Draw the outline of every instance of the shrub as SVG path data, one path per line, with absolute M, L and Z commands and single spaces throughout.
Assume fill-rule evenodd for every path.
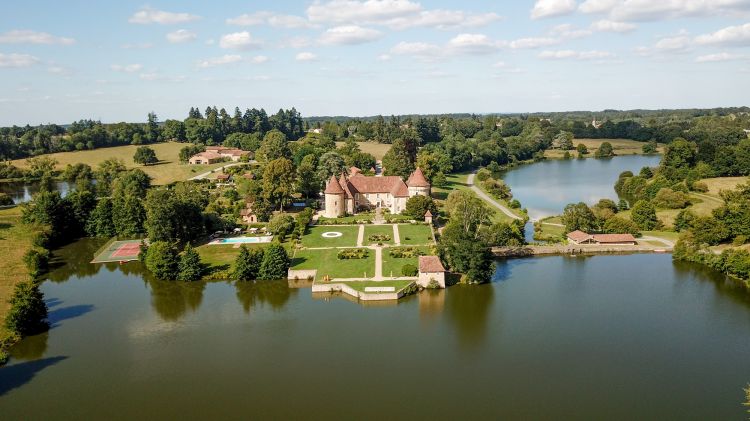
M 416 266 L 412 264 L 406 264 L 402 266 L 401 272 L 403 276 L 407 276 L 412 277 L 417 275 L 418 274 L 418 270 Z
M 738 247 L 747 243 L 748 237 L 744 235 L 739 235 L 734 238 L 732 243 L 734 247 L 735 246 Z
M 423 220 L 425 213 L 429 210 L 433 215 L 437 215 L 437 207 L 432 198 L 420 195 L 416 195 L 408 199 L 405 206 L 404 214 L 418 220 Z
M 603 231 L 606 233 L 626 233 L 634 235 L 638 234 L 640 230 L 637 224 L 633 223 L 635 222 L 619 217 L 615 216 L 606 221 L 603 226 Z
M 341 260 L 358 259 L 362 259 L 367 258 L 368 254 L 368 250 L 364 248 L 352 248 L 348 249 L 343 249 L 339 250 L 337 254 L 337 258 Z
M 521 204 L 519 200 L 515 199 L 509 202 L 509 204 L 510 208 L 515 209 L 519 209 L 521 208 Z
M 9 206 L 14 204 L 12 199 L 8 194 L 0 192 L 0 206 Z
M 425 254 L 423 251 L 415 247 L 393 247 L 389 249 L 389 256 L 396 258 L 414 258 Z
M 477 172 L 476 177 L 478 181 L 482 182 L 491 177 L 492 175 L 491 171 L 486 168 L 482 168 Z
M 611 144 L 612 143 L 604 141 L 597 149 L 594 156 L 598 158 L 611 157 L 615 155 Z
M 43 273 L 48 269 L 50 255 L 49 250 L 37 248 L 32 248 L 23 256 L 23 260 L 31 277 L 36 277 Z
M 695 219 L 695 215 L 688 209 L 682 209 L 676 216 L 674 222 L 674 229 L 678 232 L 691 228 L 693 219 Z
M 660 188 L 653 201 L 654 205 L 660 208 L 673 209 L 684 209 L 689 203 L 688 195 L 680 191 L 675 191 L 669 188 Z
M 487 178 L 482 184 L 483 188 L 491 195 L 501 199 L 509 199 L 511 196 L 511 189 L 501 180 L 497 180 L 493 178 Z
M 428 289 L 437 289 L 441 288 L 441 287 L 438 281 L 434 279 L 431 278 L 429 282 L 426 287 Z
M 700 244 L 716 245 L 729 238 L 731 234 L 725 224 L 713 217 L 696 217 L 692 220 L 691 227 L 691 231 L 696 241 Z
M 653 171 L 650 167 L 646 166 L 645 166 L 643 167 L 642 167 L 639 173 L 639 176 L 643 177 L 648 179 L 649 178 L 653 177 Z
M 631 218 L 633 222 L 637 224 L 640 229 L 645 230 L 652 230 L 659 226 L 660 222 L 657 217 L 654 205 L 646 200 L 639 200 L 632 208 Z
M 291 215 L 287 214 L 278 214 L 273 217 L 269 222 L 267 226 L 268 232 L 275 234 L 283 238 L 294 230 L 295 226 L 295 219 Z
M 391 236 L 387 234 L 373 234 L 368 236 L 368 241 L 373 242 L 381 243 L 386 241 L 390 241 L 391 240 Z
M 26 281 L 16 284 L 10 302 L 11 307 L 8 315 L 6 318 L 6 327 L 19 335 L 24 336 L 41 332 L 47 330 L 49 326 L 47 322 L 48 310 L 44 300 L 44 295 L 40 290 L 38 284 L 32 281 Z
M 704 193 L 708 191 L 708 187 L 706 183 L 702 182 L 693 182 L 691 186 L 691 190 L 697 192 Z

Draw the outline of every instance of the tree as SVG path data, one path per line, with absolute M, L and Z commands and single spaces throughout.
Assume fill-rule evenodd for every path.
M 115 228 L 113 224 L 112 201 L 109 197 L 104 197 L 99 200 L 90 215 L 85 227 L 86 235 L 93 237 L 113 237 L 116 233 Z
M 146 165 L 154 164 L 159 161 L 156 155 L 154 150 L 147 146 L 141 146 L 137 148 L 133 158 L 134 162 L 139 164 Z
M 487 244 L 477 238 L 476 233 L 466 232 L 463 228 L 462 224 L 452 219 L 446 226 L 440 239 L 439 250 L 441 256 L 452 271 L 466 274 L 467 280 L 471 283 L 481 283 L 488 282 L 491 278 L 492 274 L 493 256 Z
M 183 122 L 178 120 L 169 119 L 164 122 L 162 130 L 162 134 L 164 139 L 172 141 L 181 142 L 186 141 L 186 137 L 185 126 Z
M 413 218 L 416 220 L 422 220 L 428 210 L 434 215 L 437 216 L 437 207 L 431 197 L 421 195 L 417 195 L 408 199 L 405 206 L 404 214 Z
M 573 133 L 565 131 L 561 131 L 555 137 L 553 141 L 553 145 L 562 150 L 568 151 L 574 149 L 573 140 L 574 136 Z
M 396 139 L 389 150 L 384 156 L 382 160 L 385 175 L 393 175 L 400 176 L 405 181 L 414 170 L 415 168 L 414 161 L 416 154 L 413 159 L 408 145 L 404 139 Z
M 658 146 L 656 141 L 655 140 L 651 140 L 642 146 L 642 152 L 645 154 L 652 154 L 657 153 L 658 149 Z
M 315 163 L 315 155 L 311 154 L 307 154 L 302 160 L 297 169 L 298 191 L 306 198 L 317 195 L 319 192 L 321 183 L 317 176 L 317 173 Z
M 126 171 L 126 167 L 123 160 L 116 158 L 109 158 L 99 164 L 98 168 L 95 172 L 94 175 L 97 181 L 97 190 L 101 196 L 108 196 L 111 192 L 111 188 L 114 181 L 120 174 Z
M 294 182 L 295 180 L 295 174 L 291 160 L 284 158 L 279 158 L 267 163 L 263 174 L 262 193 L 262 197 L 268 201 L 272 206 L 276 206 L 281 210 L 291 197 L 295 190 Z
M 286 278 L 289 266 L 289 259 L 286 251 L 278 242 L 274 242 L 265 249 L 258 274 L 258 279 L 267 280 L 274 280 Z
M 177 280 L 182 281 L 196 281 L 201 279 L 203 269 L 200 256 L 188 242 L 179 258 Z
M 587 154 L 588 154 L 588 150 L 585 144 L 581 143 L 579 143 L 576 148 L 576 149 L 578 153 L 578 157 L 580 158 Z
M 278 236 L 282 239 L 284 238 L 294 230 L 295 226 L 295 220 L 291 215 L 287 214 L 277 214 L 271 219 L 267 225 L 267 231 Z
M 427 179 L 434 186 L 441 186 L 444 185 L 435 182 L 445 181 L 445 175 L 452 171 L 452 165 L 449 156 L 440 150 L 430 151 L 422 148 L 417 155 L 416 166 L 420 168 Z
M 637 235 L 639 233 L 640 229 L 637 224 L 630 220 L 625 219 L 620 217 L 615 216 L 608 219 L 604 222 L 603 229 L 604 233 L 628 233 L 633 235 Z
M 8 194 L 0 192 L 0 206 L 10 206 L 14 204 L 13 200 Z
M 290 152 L 286 136 L 281 132 L 277 130 L 271 130 L 264 137 L 261 145 L 256 154 L 256 158 L 261 162 L 266 163 L 278 159 L 290 156 Z
M 347 168 L 344 160 L 337 152 L 326 152 L 318 159 L 317 176 L 318 180 L 329 180 L 332 175 L 338 177 L 343 173 L 347 173 Z
M 568 204 L 564 209 L 562 217 L 562 221 L 565 227 L 568 232 L 579 230 L 585 232 L 589 232 L 595 229 L 595 217 L 591 209 L 584 202 L 580 202 L 575 204 Z
M 187 163 L 191 157 L 206 150 L 205 147 L 201 145 L 189 145 L 180 149 L 179 154 L 179 159 L 181 163 Z
M 150 243 L 147 248 L 144 261 L 145 265 L 153 274 L 158 280 L 173 280 L 177 278 L 179 265 L 177 253 L 173 245 L 163 241 L 156 241 Z
M 484 201 L 468 191 L 456 190 L 450 193 L 445 203 L 445 210 L 449 213 L 451 222 L 459 226 L 465 233 L 478 238 L 478 229 L 482 226 L 489 225 L 491 212 Z
M 187 194 L 179 195 L 176 188 L 172 190 L 159 189 L 155 190 L 150 190 L 147 195 L 145 203 L 146 217 L 144 223 L 144 227 L 151 241 L 183 242 L 193 240 L 204 234 L 205 226 L 202 212 L 203 204 L 191 198 Z
M 150 112 L 147 116 L 147 122 L 145 128 L 145 137 L 148 142 L 153 143 L 159 141 L 159 133 L 160 131 L 158 123 L 158 118 L 154 112 Z
M 634 223 L 636 223 L 641 230 L 652 230 L 661 224 L 660 223 L 656 215 L 656 211 L 654 206 L 652 203 L 645 200 L 638 200 L 633 206 L 631 212 L 631 218 Z
M 10 300 L 10 309 L 5 321 L 5 326 L 11 331 L 23 336 L 35 334 L 47 330 L 49 326 L 47 322 L 48 310 L 44 300 L 44 296 L 36 282 L 30 281 L 24 281 L 16 284 Z
M 248 281 L 256 279 L 263 259 L 264 253 L 263 249 L 248 249 L 244 244 L 240 248 L 240 252 L 235 260 L 234 270 L 232 274 L 232 278 L 239 281 Z
M 598 158 L 603 158 L 610 157 L 614 156 L 614 152 L 611 143 L 607 142 L 603 142 L 597 149 L 595 153 L 595 157 Z

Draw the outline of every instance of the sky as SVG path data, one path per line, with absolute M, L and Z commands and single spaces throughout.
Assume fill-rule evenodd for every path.
M 294 106 L 303 116 L 452 113 L 457 112 L 490 113 L 578 110 L 684 108 L 750 105 L 750 0 L 630 0 L 444 1 L 386 0 L 244 1 L 194 1 L 112 2 L 31 0 L 5 3 L 0 24 L 0 125 L 53 123 L 66 124 L 85 117 L 105 122 L 144 121 L 148 112 L 154 111 L 160 119 L 185 118 L 190 107 L 261 108 L 271 113 Z

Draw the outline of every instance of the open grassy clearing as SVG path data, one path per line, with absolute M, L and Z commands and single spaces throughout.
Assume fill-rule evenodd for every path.
M 363 245 L 378 244 L 378 243 L 394 245 L 395 243 L 393 227 L 390 223 L 385 225 L 366 225 L 364 234 Z M 390 240 L 380 241 L 369 239 L 374 235 L 384 235 L 391 239 Z
M 119 146 L 89 150 L 39 155 L 52 158 L 58 161 L 58 169 L 63 170 L 67 164 L 85 163 L 95 168 L 102 162 L 110 158 L 118 158 L 123 160 L 128 168 L 140 168 L 153 178 L 152 183 L 158 185 L 168 184 L 177 181 L 182 181 L 199 174 L 222 166 L 227 163 L 219 163 L 208 165 L 195 165 L 179 164 L 179 150 L 188 144 L 175 142 L 166 142 L 147 145 L 155 151 L 160 162 L 155 165 L 144 166 L 133 162 L 133 156 L 138 145 Z M 12 160 L 12 164 L 20 168 L 29 168 L 26 159 Z
M 322 223 L 327 222 L 339 224 L 350 224 L 357 223 L 354 221 L 372 221 L 374 218 L 374 213 L 359 213 L 355 215 L 344 216 L 336 218 L 332 218 L 320 217 L 318 221 Z
M 382 253 L 383 259 L 382 275 L 386 277 L 393 277 L 402 276 L 402 267 L 406 264 L 411 264 L 418 268 L 418 257 L 408 258 L 397 258 L 391 257 L 388 248 L 384 248 Z M 431 255 L 431 247 L 427 246 L 415 247 L 422 251 L 426 255 Z
M 714 178 L 710 178 L 699 180 L 706 184 L 709 190 L 705 194 L 719 198 L 720 191 L 725 190 L 731 190 L 735 189 L 738 185 L 746 183 L 749 180 L 748 177 L 718 177 Z
M 461 173 L 451 173 L 446 176 L 446 185 L 441 187 L 433 186 L 432 189 L 432 197 L 439 200 L 445 200 L 451 191 L 456 190 L 471 190 L 467 182 L 467 178 L 470 172 L 463 172 Z
M 432 234 L 429 226 L 420 224 L 398 224 L 401 244 L 404 245 L 417 245 L 432 244 Z
M 394 287 L 395 291 L 399 291 L 407 286 L 413 282 L 409 280 L 390 280 L 388 281 L 349 281 L 345 284 L 356 290 L 361 292 L 365 292 L 365 288 L 370 287 Z
M 0 344 L 11 333 L 6 330 L 4 322 L 10 308 L 9 301 L 16 283 L 28 279 L 28 272 L 23 261 L 23 256 L 32 246 L 32 240 L 37 231 L 35 228 L 21 223 L 21 207 L 15 207 L 0 210 L 0 257 L 0 304 Z
M 327 275 L 333 278 L 355 278 L 360 277 L 365 278 L 374 276 L 375 272 L 375 250 L 368 250 L 368 257 L 364 259 L 338 259 L 337 256 L 339 249 L 326 249 L 324 250 L 297 250 L 291 262 L 291 269 L 312 269 L 317 270 L 316 279 L 320 280 Z
M 642 147 L 647 143 L 626 139 L 573 139 L 573 143 L 574 147 L 581 143 L 585 144 L 589 153 L 585 157 L 594 157 L 596 151 L 603 142 L 609 142 L 613 147 L 615 155 L 626 155 L 643 154 Z M 556 149 L 549 149 L 544 152 L 545 157 L 553 159 L 558 159 L 563 157 L 565 151 Z M 664 149 L 664 144 L 659 144 L 657 149 L 660 154 Z M 571 157 L 577 156 L 577 150 L 570 150 Z
M 475 179 L 474 182 L 476 187 L 486 194 L 495 201 L 502 205 L 512 212 L 512 213 L 521 218 L 523 218 L 526 216 L 518 209 L 513 209 L 507 200 L 501 199 L 495 197 L 484 189 L 481 182 Z M 493 213 L 491 217 L 492 222 L 503 222 L 505 223 L 512 222 L 514 219 L 510 217 L 493 205 L 488 202 L 488 206 Z
M 724 202 L 719 199 L 702 194 L 690 192 L 689 196 L 692 204 L 687 208 L 695 214 L 699 216 L 711 216 L 713 210 L 721 206 Z M 681 210 L 682 209 L 657 209 L 657 218 L 661 221 L 665 228 L 672 229 L 674 224 L 674 220 Z M 631 219 L 631 210 L 627 210 L 618 213 L 617 215 L 623 218 Z
M 391 144 L 385 144 L 373 142 L 357 142 L 361 151 L 365 153 L 371 154 L 378 160 L 382 159 L 386 152 L 391 148 Z M 343 146 L 346 142 L 336 142 L 336 147 L 338 148 Z
M 241 248 L 235 248 L 233 244 L 225 244 L 216 245 L 206 244 L 198 247 L 196 249 L 200 256 L 203 263 L 211 266 L 215 266 L 219 267 L 228 265 L 228 268 L 233 267 L 234 262 Z M 244 244 L 248 249 L 257 248 L 261 249 L 267 246 L 267 244 L 249 244 Z
M 348 226 L 314 226 L 309 228 L 307 234 L 302 237 L 302 245 L 305 247 L 355 247 L 357 244 L 357 239 L 359 226 L 354 225 Z M 344 235 L 339 237 L 326 238 L 321 235 L 327 232 L 338 232 Z

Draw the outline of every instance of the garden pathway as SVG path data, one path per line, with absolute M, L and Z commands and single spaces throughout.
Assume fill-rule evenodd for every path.
M 400 241 L 400 236 L 399 229 L 397 224 L 393 224 L 393 236 L 394 242 L 396 246 L 400 246 L 401 242 Z
M 375 247 L 375 274 L 373 278 L 374 281 L 383 281 L 382 269 L 383 265 L 382 254 L 382 247 L 377 246 L 379 247 Z
M 360 223 L 359 228 L 357 240 L 357 247 L 362 247 L 363 245 L 364 237 L 365 227 L 362 223 L 361 225 Z

